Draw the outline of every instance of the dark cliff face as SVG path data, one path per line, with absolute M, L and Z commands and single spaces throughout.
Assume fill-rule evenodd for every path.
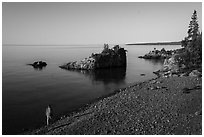
M 98 54 L 98 55 L 94 57 L 95 59 L 95 69 L 106 68 L 124 67 L 126 67 L 126 50 L 125 52 L 124 48 L 121 48 L 116 51 L 105 53 Z

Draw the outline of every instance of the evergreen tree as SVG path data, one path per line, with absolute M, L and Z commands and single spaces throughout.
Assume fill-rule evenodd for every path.
M 190 22 L 188 32 L 188 40 L 192 40 L 196 39 L 196 38 L 199 34 L 199 32 L 198 27 L 199 29 L 197 18 L 197 13 L 195 9 L 194 12 L 191 18 L 192 20 Z
M 184 38 L 185 39 L 181 41 L 182 47 L 184 47 L 184 49 L 183 53 L 180 54 L 181 61 L 180 63 L 185 65 L 186 67 L 190 69 L 197 68 L 201 68 L 202 66 L 202 33 L 199 32 L 199 27 L 197 19 L 197 13 L 195 9 L 194 12 L 191 18 L 192 20 L 190 22 L 188 32 L 188 36 Z
M 192 15 L 190 23 L 188 29 L 189 27 L 187 34 L 188 32 L 188 36 L 184 38 L 185 39 L 181 41 L 183 47 L 185 47 L 190 44 L 188 43 L 191 42 L 195 40 L 198 36 L 200 34 L 199 31 L 199 27 L 197 19 L 197 14 L 196 10 L 194 10 L 193 15 Z

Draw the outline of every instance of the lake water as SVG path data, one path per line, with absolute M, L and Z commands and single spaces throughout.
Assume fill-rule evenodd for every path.
M 82 71 L 72 71 L 64 70 L 58 67 L 59 66 L 70 61 L 77 61 L 89 56 L 93 53 L 98 53 L 102 51 L 104 45 L 93 45 L 89 46 L 85 45 L 63 46 L 12 46 L 6 45 L 2 47 L 2 103 L 2 120 L 3 134 L 18 134 L 30 129 L 37 128 L 46 124 L 45 108 L 50 103 L 53 109 L 53 119 L 56 120 L 62 116 L 98 98 L 112 93 L 116 90 L 138 82 L 156 77 L 152 72 L 161 68 L 162 64 L 161 62 L 151 61 L 137 58 L 138 56 L 143 55 L 151 50 L 155 48 L 160 49 L 164 47 L 166 49 L 176 49 L 181 47 L 179 45 L 151 46 L 134 46 L 120 45 L 127 50 L 127 68 L 125 69 L 102 70 L 94 72 Z M 25 65 L 39 60 L 46 61 L 48 65 L 43 70 L 36 70 L 31 66 Z M 140 74 L 145 74 L 145 76 L 141 76 Z

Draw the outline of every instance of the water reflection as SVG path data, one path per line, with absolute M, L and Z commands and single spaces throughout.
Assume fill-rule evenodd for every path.
M 163 65 L 165 59 L 144 59 L 145 61 L 150 63 L 154 65 Z
M 110 83 L 118 84 L 123 83 L 125 82 L 126 72 L 126 67 L 122 68 L 120 68 L 106 69 L 90 70 L 69 70 L 72 71 L 77 72 L 85 75 L 85 76 L 90 78 L 93 82 L 93 83 L 96 82 L 103 82 L 104 85 L 106 85 Z
M 45 70 L 45 66 L 37 66 L 39 67 L 33 66 L 34 70 L 38 71 L 42 71 L 44 68 Z
M 32 64 L 26 64 L 31 66 L 35 69 L 33 70 L 39 71 L 43 71 L 41 70 L 45 69 L 46 66 L 40 65 L 37 66 Z

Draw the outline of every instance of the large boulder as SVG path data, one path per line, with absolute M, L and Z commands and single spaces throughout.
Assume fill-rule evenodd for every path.
M 165 59 L 163 66 L 163 70 L 166 71 L 171 71 L 173 73 L 177 73 L 179 70 L 179 64 L 176 58 L 176 55 L 173 55 L 171 58 L 167 59 Z
M 155 74 L 159 77 L 169 77 L 174 75 L 172 74 L 177 74 L 179 72 L 180 68 L 176 55 L 174 55 L 172 56 L 164 61 L 163 68 L 157 71 L 153 72 Z

